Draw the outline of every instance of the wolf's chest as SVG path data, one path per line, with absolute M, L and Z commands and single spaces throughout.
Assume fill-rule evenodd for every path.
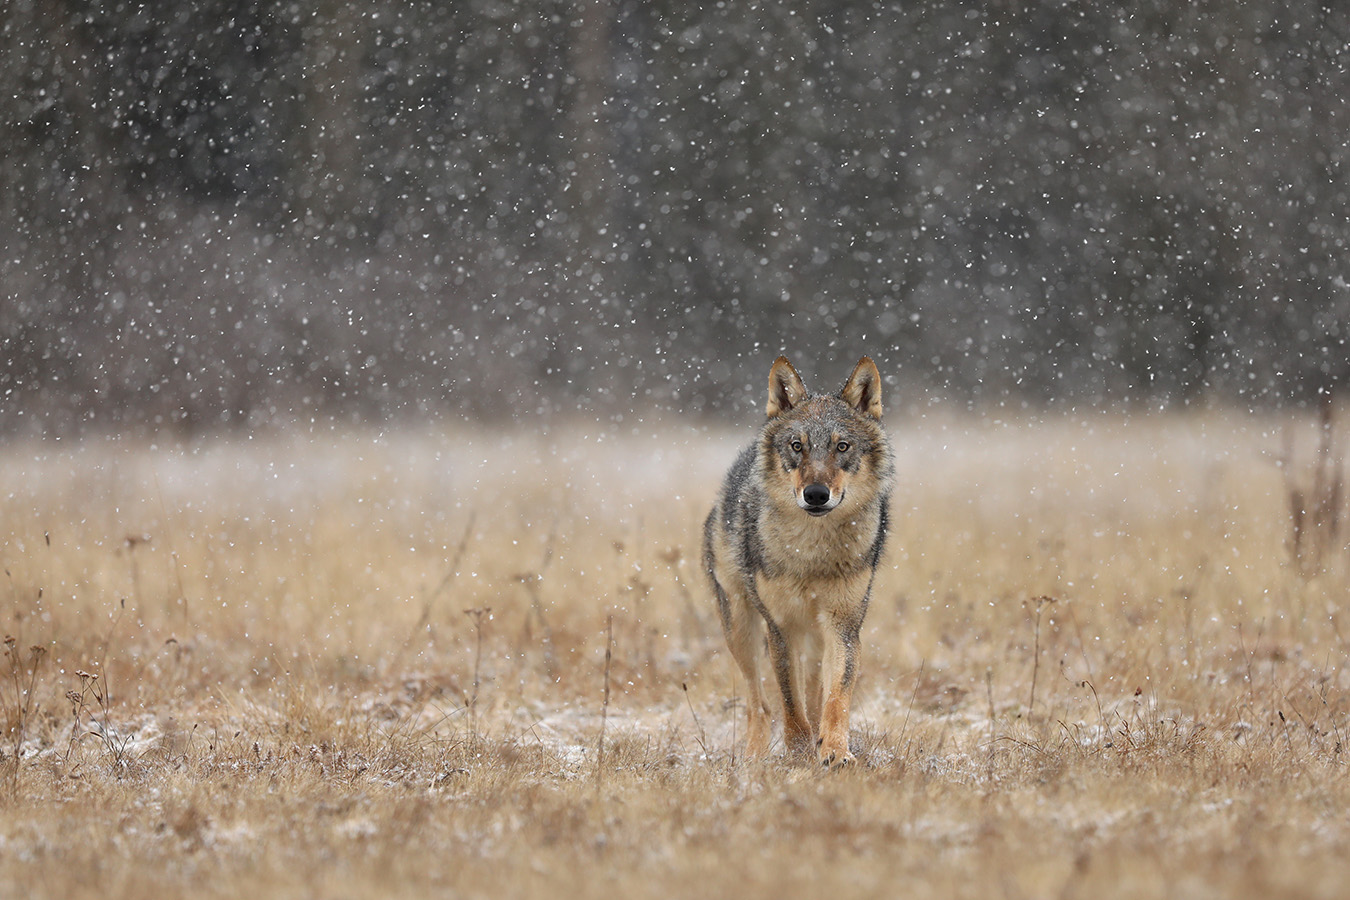
M 791 578 L 800 579 L 844 577 L 869 568 L 878 527 L 876 516 L 868 517 L 854 516 L 837 520 L 837 513 L 817 519 L 801 515 L 780 516 L 768 515 L 762 524 L 764 574 L 771 578 Z

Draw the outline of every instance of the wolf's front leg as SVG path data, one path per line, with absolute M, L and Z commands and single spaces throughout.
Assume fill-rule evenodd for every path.
M 830 618 L 824 623 L 822 638 L 824 642 L 823 669 L 826 691 L 819 728 L 818 758 L 821 765 L 833 768 L 850 764 L 855 760 L 849 751 L 849 713 L 852 693 L 858 672 L 860 649 L 859 635 L 861 618 L 850 617 L 842 621 Z
M 794 668 L 800 665 L 784 632 L 770 620 L 768 632 L 769 653 L 782 698 L 784 714 L 784 741 L 789 755 L 809 754 L 813 741 L 813 733 L 806 712 L 805 698 L 798 695 L 801 681 Z

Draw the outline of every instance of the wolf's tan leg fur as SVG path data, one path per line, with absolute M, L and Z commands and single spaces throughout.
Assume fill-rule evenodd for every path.
M 772 715 L 765 697 L 759 669 L 759 646 L 763 635 L 756 635 L 748 639 L 749 646 L 741 653 L 736 654 L 738 663 L 747 682 L 747 735 L 746 756 L 750 759 L 759 759 L 767 755 L 772 728 Z
M 821 720 L 823 697 L 822 664 L 822 649 L 819 641 L 812 640 L 803 656 L 804 678 L 803 694 L 806 715 L 809 723 L 818 729 Z M 817 736 L 821 733 L 817 730 Z
M 782 632 L 771 624 L 769 628 L 769 653 L 782 698 L 784 715 L 784 742 L 790 754 L 809 753 L 814 741 L 814 734 L 799 693 L 801 679 L 796 671 L 801 665 L 800 660 L 795 659 L 792 649 Z
M 763 618 L 751 606 L 744 593 L 733 588 L 727 592 L 727 614 L 723 621 L 728 647 L 747 683 L 747 757 L 753 759 L 767 755 L 772 727 L 772 717 L 764 694 L 760 670 L 760 662 L 764 638 Z
M 850 637 L 847 631 L 838 627 L 828 627 L 825 631 L 825 645 L 823 665 L 828 691 L 821 714 L 818 758 L 822 765 L 833 767 L 849 764 L 855 761 L 848 748 L 850 702 L 858 664 L 858 649 L 856 637 Z

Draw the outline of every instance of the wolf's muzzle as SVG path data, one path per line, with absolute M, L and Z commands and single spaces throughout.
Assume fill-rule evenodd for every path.
M 822 516 L 829 512 L 838 505 L 838 501 L 831 503 L 831 492 L 828 486 L 818 483 L 814 483 L 804 487 L 798 500 L 799 506 L 811 516 Z M 839 499 L 842 500 L 842 493 Z

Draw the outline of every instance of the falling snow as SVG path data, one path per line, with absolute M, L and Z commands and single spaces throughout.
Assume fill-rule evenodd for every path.
M 11 0 L 0 28 L 0 119 L 5 157 L 0 180 L 0 432 L 62 434 L 137 425 L 215 431 L 312 421 L 381 421 L 467 414 L 502 419 L 662 410 L 743 414 L 765 361 L 788 348 L 813 372 L 863 349 L 879 359 L 891 389 L 918 403 L 947 400 L 989 405 L 1134 401 L 1174 404 L 1215 396 L 1247 406 L 1306 400 L 1350 375 L 1346 254 L 1350 12 L 1269 2 L 1208 9 L 1160 2 L 1093 4 L 856 3 L 754 4 L 471 2 L 96 4 Z

